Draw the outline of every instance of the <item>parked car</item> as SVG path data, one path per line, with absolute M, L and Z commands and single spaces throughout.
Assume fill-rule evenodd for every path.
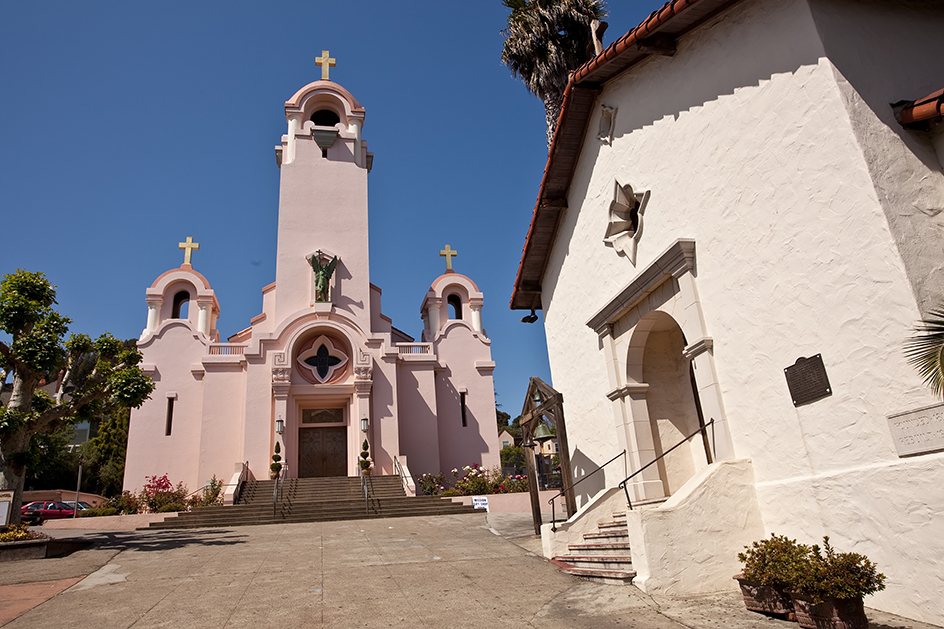
M 72 518 L 74 514 L 74 510 L 69 506 L 61 502 L 53 501 L 35 501 L 21 506 L 21 519 L 24 521 L 37 524 L 48 519 Z
M 83 501 L 78 501 L 78 503 L 73 500 L 71 501 L 63 501 L 68 507 L 74 509 L 76 504 L 78 505 L 80 511 L 91 509 L 93 508 L 91 504 Z

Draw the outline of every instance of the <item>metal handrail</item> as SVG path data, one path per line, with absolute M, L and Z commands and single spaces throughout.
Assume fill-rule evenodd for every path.
M 365 515 L 369 515 L 369 495 L 368 484 L 367 480 L 369 477 L 361 470 L 361 481 L 362 493 L 364 498 L 365 504 Z
M 675 449 L 686 443 L 692 438 L 700 433 L 703 433 L 707 428 L 715 423 L 715 419 L 711 417 L 710 421 L 702 426 L 696 431 L 678 443 L 632 474 L 619 483 L 619 487 L 623 489 L 626 496 L 628 509 L 633 509 L 631 500 L 628 493 L 627 484 L 629 480 L 660 460 Z
M 552 531 L 556 532 L 556 519 L 555 500 L 560 497 L 564 496 L 566 491 L 573 488 L 620 457 L 626 455 L 626 450 L 623 451 L 606 462 L 590 473 L 584 476 L 578 480 L 569 487 L 563 487 L 560 492 L 548 500 L 548 502 L 551 506 L 552 510 Z
M 395 472 L 400 478 L 401 482 L 401 486 L 404 490 L 404 492 L 408 494 L 409 482 L 412 478 L 412 476 L 406 474 L 404 469 L 400 462 L 398 457 L 394 457 Z

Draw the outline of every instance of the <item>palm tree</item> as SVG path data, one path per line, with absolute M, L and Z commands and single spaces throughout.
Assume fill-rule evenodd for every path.
M 501 32 L 506 36 L 502 53 L 502 60 L 516 78 L 520 78 L 529 90 L 544 101 L 546 113 L 548 146 L 550 146 L 560 111 L 563 96 L 570 74 L 593 56 L 593 43 L 590 23 L 607 15 L 604 0 L 501 0 L 510 10 L 507 28 Z
M 944 394 L 944 309 L 931 309 L 922 323 L 915 328 L 916 334 L 905 342 L 905 354 L 910 364 L 916 368 L 926 383 L 938 397 Z

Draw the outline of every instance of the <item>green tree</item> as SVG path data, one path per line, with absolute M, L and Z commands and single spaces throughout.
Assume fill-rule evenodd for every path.
M 526 466 L 525 452 L 521 446 L 509 445 L 501 449 L 500 454 L 501 464 L 503 468 L 509 467 L 513 467 L 518 475 L 525 470 Z
M 94 340 L 83 334 L 74 334 L 65 339 L 71 321 L 53 309 L 56 299 L 55 289 L 42 273 L 19 270 L 0 279 L 0 329 L 13 339 L 8 343 L 0 341 L 0 368 L 13 376 L 9 403 L 0 409 L 0 490 L 14 490 L 13 505 L 21 503 L 31 439 L 35 434 L 52 434 L 76 422 L 82 410 L 105 402 L 124 407 L 139 407 L 149 396 L 155 385 L 138 367 L 141 357 L 132 342 L 123 343 L 106 332 Z M 58 383 L 55 399 L 44 393 L 38 386 L 44 380 Z M 20 509 L 13 509 L 11 523 L 20 523 Z
M 515 77 L 523 81 L 529 91 L 540 98 L 545 104 L 547 128 L 547 141 L 550 148 L 570 73 L 593 57 L 591 22 L 607 15 L 603 0 L 502 0 L 504 6 L 510 9 L 506 29 L 501 32 L 505 37 L 501 59 Z
M 511 418 L 510 414 L 500 410 L 500 405 L 496 405 L 496 411 L 497 429 L 499 433 L 509 427 L 509 421 Z
M 915 336 L 905 341 L 905 354 L 909 363 L 918 370 L 919 374 L 936 395 L 940 396 L 944 395 L 944 309 L 931 309 L 928 315 L 915 329 Z

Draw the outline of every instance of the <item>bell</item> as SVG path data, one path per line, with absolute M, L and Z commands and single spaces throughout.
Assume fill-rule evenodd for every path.
M 543 423 L 539 425 L 534 434 L 534 440 L 540 443 L 545 442 L 554 438 L 554 436 L 546 425 Z

